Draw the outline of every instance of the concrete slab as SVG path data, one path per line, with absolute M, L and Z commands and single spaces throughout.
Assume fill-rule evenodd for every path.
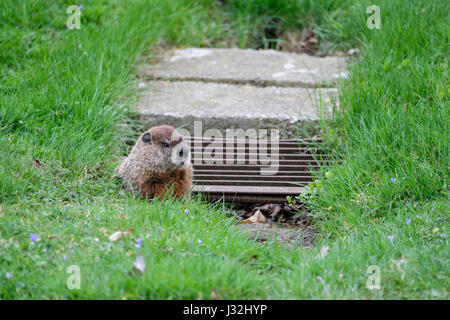
M 265 86 L 300 87 L 309 87 L 332 86 L 338 78 L 347 76 L 347 69 L 344 57 L 315 57 L 304 54 L 289 53 L 272 50 L 187 48 L 167 52 L 160 63 L 142 66 L 141 76 L 153 79 L 186 80 L 238 84 L 250 83 L 254 85 Z
M 150 126 L 165 123 L 177 127 L 188 124 L 189 130 L 193 130 L 194 120 L 201 120 L 203 129 L 215 128 L 219 129 L 236 128 L 247 129 L 272 128 L 276 127 L 282 130 L 289 131 L 295 130 L 297 125 L 316 122 L 319 118 L 320 112 L 330 113 L 332 104 L 336 99 L 336 89 L 320 88 L 315 89 L 295 88 L 284 88 L 271 86 L 262 88 L 249 85 L 239 85 L 185 81 L 152 81 L 141 84 L 143 94 L 139 101 L 138 106 L 142 119 Z

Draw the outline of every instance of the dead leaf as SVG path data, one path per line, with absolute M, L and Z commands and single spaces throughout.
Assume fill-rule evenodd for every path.
M 325 246 L 321 248 L 319 254 L 317 255 L 317 259 L 321 259 L 325 257 L 328 254 L 329 248 L 328 246 Z
M 278 217 L 280 213 L 282 208 L 281 207 L 280 205 L 275 205 L 274 207 L 273 205 L 273 210 L 271 214 L 270 213 L 270 217 L 274 220 L 276 220 Z
M 266 221 L 266 219 L 259 209 L 249 218 L 244 220 L 242 220 L 241 219 L 240 224 L 257 223 L 262 223 Z
M 142 277 L 144 275 L 146 270 L 146 266 L 144 258 L 141 254 L 139 254 L 133 264 L 133 271 L 140 273 Z
M 298 53 L 299 51 L 299 44 L 301 40 L 301 36 L 299 33 L 291 32 L 287 32 L 285 36 L 282 38 L 285 38 L 283 42 L 281 44 L 281 50 L 287 52 L 291 52 Z
M 114 233 L 109 237 L 109 241 L 112 242 L 118 241 L 119 240 L 124 236 L 131 234 L 133 231 L 133 229 L 129 229 L 125 231 L 118 231 Z
M 354 56 L 358 54 L 359 53 L 359 49 L 355 48 L 353 48 L 349 50 L 348 53 L 349 56 Z
M 219 296 L 215 290 L 213 290 L 210 294 L 210 298 L 214 300 L 218 300 L 219 298 Z
M 374 182 L 377 182 L 379 175 L 378 177 L 378 173 L 373 173 L 373 176 L 372 174 Z
M 37 168 L 41 168 L 42 166 L 41 162 L 37 159 L 33 159 L 34 161 L 34 166 Z
M 300 45 L 302 53 L 306 53 L 311 55 L 316 53 L 317 52 L 319 47 L 318 42 L 318 41 L 313 30 L 309 28 L 306 28 L 302 30 L 301 35 Z
M 258 258 L 258 255 L 257 254 L 253 254 L 249 259 L 248 261 L 244 261 L 242 264 L 244 265 L 248 263 L 246 262 L 252 262 Z
M 242 219 L 240 223 L 244 224 L 249 223 L 254 223 L 256 222 L 249 219 L 256 214 L 258 210 L 259 210 L 266 220 L 264 222 L 268 223 L 277 222 L 294 226 L 305 226 L 309 225 L 313 220 L 310 218 L 305 219 L 306 215 L 299 216 L 299 213 L 302 212 L 306 213 L 306 210 L 300 211 L 304 205 L 298 204 L 293 204 L 289 205 L 276 203 L 267 203 L 263 205 L 256 204 L 250 207 L 237 208 L 236 214 Z

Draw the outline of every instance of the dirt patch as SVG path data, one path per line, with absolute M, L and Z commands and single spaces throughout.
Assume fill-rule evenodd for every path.
M 248 234 L 251 239 L 263 242 L 270 241 L 274 241 L 285 244 L 289 246 L 294 246 L 313 247 L 316 238 L 317 230 L 312 224 L 313 220 L 302 208 L 298 206 L 294 208 L 287 205 L 279 204 L 263 204 L 265 205 L 242 206 L 235 208 L 239 221 L 238 227 Z
M 248 234 L 251 239 L 263 242 L 274 240 L 278 243 L 283 243 L 289 246 L 294 246 L 313 247 L 316 236 L 316 230 L 314 226 L 302 227 L 288 227 L 278 226 L 272 223 L 254 223 L 252 224 L 239 224 L 238 227 Z

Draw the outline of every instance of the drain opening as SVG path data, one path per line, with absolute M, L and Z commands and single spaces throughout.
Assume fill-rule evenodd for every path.
M 287 202 L 286 196 L 296 197 L 302 192 L 307 184 L 313 181 L 313 171 L 318 169 L 322 165 L 328 165 L 333 162 L 332 157 L 321 150 L 320 146 L 321 140 L 281 140 L 275 143 L 265 140 L 249 140 L 188 137 L 184 139 L 190 147 L 194 174 L 194 192 L 211 201 L 224 200 L 236 216 L 238 222 L 237 226 L 251 238 L 260 242 L 273 241 L 291 246 L 313 247 L 316 238 L 317 230 L 303 203 L 292 204 Z

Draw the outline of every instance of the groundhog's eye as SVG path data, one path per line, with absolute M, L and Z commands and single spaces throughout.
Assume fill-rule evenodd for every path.
M 162 146 L 166 148 L 168 148 L 170 146 L 169 143 L 165 142 L 162 142 Z

